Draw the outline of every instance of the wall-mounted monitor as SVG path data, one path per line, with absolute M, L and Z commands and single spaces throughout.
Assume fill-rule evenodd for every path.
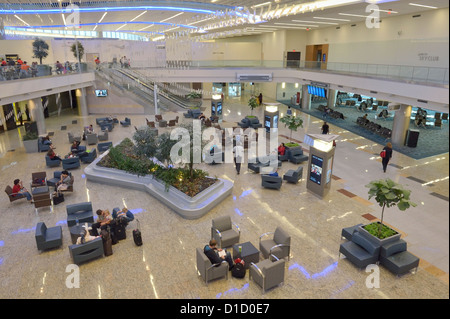
M 218 116 L 222 115 L 222 102 L 217 102 L 217 115 L 220 115 Z
M 108 95 L 108 91 L 105 89 L 101 90 L 95 90 L 95 93 L 97 97 L 107 97 Z
M 321 184 L 323 160 L 324 159 L 314 155 L 313 155 L 311 159 L 311 165 L 310 180 L 319 185 Z

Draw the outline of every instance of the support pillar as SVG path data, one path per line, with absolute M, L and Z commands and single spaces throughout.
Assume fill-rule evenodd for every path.
M 302 85 L 302 93 L 301 108 L 306 110 L 310 110 L 311 108 L 311 96 L 308 92 L 308 86 L 306 85 Z
M 78 111 L 80 116 L 84 117 L 89 115 L 87 103 L 86 94 L 86 88 L 82 88 L 80 89 L 76 89 L 76 94 L 77 102 L 79 109 Z
M 408 105 L 401 104 L 400 109 L 395 112 L 394 120 L 393 124 L 391 141 L 393 145 L 401 146 L 405 145 L 406 136 L 409 128 L 412 109 L 412 106 Z
M 0 125 L 4 125 L 3 126 L 4 131 L 7 131 L 6 119 L 4 113 L 3 107 L 5 106 L 1 105 L 0 106 Z
M 328 100 L 327 104 L 330 109 L 335 107 L 336 106 L 337 92 L 336 90 L 332 89 L 328 89 Z
M 37 127 L 38 131 L 38 135 L 46 135 L 46 130 L 45 121 L 44 110 L 41 98 L 36 98 L 29 100 L 28 103 L 30 114 L 32 121 L 36 122 Z
M 158 87 L 155 82 L 154 85 L 154 101 L 155 111 L 155 115 L 159 114 L 158 111 Z

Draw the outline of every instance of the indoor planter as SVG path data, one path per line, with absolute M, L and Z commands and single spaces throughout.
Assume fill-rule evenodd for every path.
M 251 111 L 251 115 L 253 115 L 253 110 L 259 106 L 258 101 L 256 97 L 252 96 L 249 100 L 248 103 L 249 108 L 250 106 Z
M 284 126 L 287 127 L 290 131 L 290 135 L 289 139 L 292 143 L 292 132 L 297 130 L 299 127 L 303 127 L 303 120 L 301 117 L 297 117 L 292 115 L 287 115 L 279 120 L 286 125 Z
M 415 207 L 417 205 L 410 201 L 410 197 L 411 191 L 403 188 L 403 186 L 395 182 L 388 178 L 389 179 L 383 179 L 370 182 L 366 187 L 369 188 L 369 199 L 374 197 L 380 207 L 382 207 L 381 221 L 373 225 L 373 223 L 368 225 L 360 226 L 360 233 L 364 236 L 366 236 L 373 241 L 380 243 L 382 245 L 400 238 L 400 234 L 394 230 L 388 231 L 391 229 L 383 224 L 384 214 L 385 207 L 392 207 L 396 206 L 403 212 L 411 206 Z M 391 234 L 385 234 L 386 230 Z M 385 230 L 382 228 L 388 228 Z
M 36 133 L 32 132 L 27 132 L 25 136 L 24 134 L 23 140 L 23 144 L 27 153 L 33 153 L 38 152 L 38 136 Z

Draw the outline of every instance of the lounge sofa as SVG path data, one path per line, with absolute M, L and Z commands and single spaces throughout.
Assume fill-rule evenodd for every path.
M 248 169 L 253 171 L 256 173 L 260 173 L 261 169 L 261 167 L 269 167 L 271 163 L 271 161 L 275 161 L 277 162 L 277 166 L 280 167 L 282 166 L 282 162 L 278 159 L 277 155 L 274 155 L 274 157 L 270 157 L 273 155 L 268 155 L 270 156 L 265 156 L 250 160 L 249 161 L 248 165 Z
M 199 109 L 190 109 L 185 113 L 183 113 L 184 117 L 187 118 L 191 118 L 196 119 L 200 116 L 201 112 L 201 110 Z
M 79 168 L 81 164 L 80 163 L 80 158 L 78 157 L 71 157 L 73 158 L 62 159 L 62 165 L 64 170 L 67 170 Z
M 266 188 L 275 189 L 280 189 L 282 184 L 282 178 L 279 176 L 273 176 L 262 174 L 264 175 L 261 175 L 262 182 L 262 186 Z
M 415 267 L 416 271 L 419 265 L 420 259 L 407 251 L 407 244 L 404 240 L 398 239 L 400 240 L 386 244 L 381 247 L 380 254 L 380 263 L 390 271 L 394 274 L 398 276 L 403 275 L 407 273 Z
M 47 180 L 47 185 L 52 187 L 56 187 L 56 185 L 60 180 L 60 176 L 61 178 L 62 171 L 54 171 L 53 174 L 53 178 Z M 71 174 L 69 171 L 69 176 L 71 176 Z
M 125 121 L 120 121 L 120 124 L 125 127 L 127 127 L 131 125 L 131 119 L 127 117 L 123 120 Z
M 53 159 L 53 161 L 47 154 L 45 157 L 46 162 L 46 166 L 49 167 L 59 167 L 61 164 L 61 160 L 57 159 Z
M 97 148 L 99 153 L 102 153 L 108 150 L 109 150 L 109 148 L 113 146 L 112 142 L 102 142 L 104 143 L 99 143 L 97 144 Z
M 250 119 L 246 118 L 243 119 L 239 122 L 237 123 L 239 127 L 243 128 L 243 129 L 251 127 L 250 126 Z
M 304 167 L 300 166 L 295 170 L 288 170 L 283 177 L 283 180 L 286 180 L 287 182 L 297 184 L 298 182 L 302 177 L 303 173 L 303 168 Z
M 68 227 L 74 226 L 78 223 L 85 223 L 83 222 L 93 223 L 94 219 L 92 207 L 92 203 L 90 202 L 83 202 L 85 203 L 80 203 L 68 205 L 66 206 L 67 216 L 67 223 Z
M 368 266 L 368 265 L 377 263 L 379 260 L 380 251 L 381 247 L 375 243 L 373 243 L 366 238 L 362 236 L 359 232 L 354 232 L 352 235 L 351 240 L 341 244 L 339 251 L 339 258 L 341 253 L 354 264 L 358 268 L 362 269 Z
M 101 237 L 99 237 L 84 244 L 77 245 L 75 244 L 69 246 L 69 251 L 73 261 L 73 263 L 78 265 L 84 262 L 103 256 L 104 252 L 103 245 L 103 241 Z
M 38 250 L 45 250 L 59 247 L 63 244 L 62 237 L 62 227 L 58 226 L 47 228 L 44 222 L 39 222 L 36 227 L 35 238 Z
M 97 155 L 97 150 L 94 148 L 93 148 L 84 156 L 80 157 L 81 162 L 84 163 L 91 163 L 96 159 Z
M 304 155 L 303 150 L 301 147 L 293 147 L 295 148 L 290 148 L 287 150 L 289 157 L 289 161 L 295 164 L 299 164 L 305 161 L 308 161 L 309 157 L 306 155 Z

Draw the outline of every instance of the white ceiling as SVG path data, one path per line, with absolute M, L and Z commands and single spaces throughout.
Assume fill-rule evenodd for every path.
M 189 29 L 183 27 L 175 29 L 179 24 L 206 28 L 209 33 L 222 33 L 221 37 L 251 34 L 259 34 L 265 32 L 264 27 L 271 26 L 266 32 L 285 29 L 314 29 L 360 22 L 365 20 L 368 3 L 362 0 L 357 3 L 329 8 L 320 11 L 300 13 L 286 17 L 270 20 L 264 23 L 227 26 L 223 21 L 230 21 L 230 17 L 226 15 L 220 19 L 214 14 L 210 15 L 206 14 L 185 12 L 180 9 L 175 11 L 159 10 L 145 10 L 138 7 L 147 6 L 169 6 L 212 10 L 216 12 L 224 12 L 240 6 L 245 6 L 249 8 L 250 14 L 254 12 L 252 6 L 271 2 L 272 9 L 304 3 L 318 2 L 309 0 L 298 1 L 286 0 L 275 1 L 261 0 L 250 0 L 240 1 L 232 0 L 164 1 L 124 0 L 120 1 L 79 0 L 72 2 L 81 8 L 111 8 L 117 6 L 123 6 L 136 7 L 136 10 L 128 11 L 109 11 L 104 17 L 104 9 L 99 12 L 80 12 L 80 24 L 93 24 L 88 26 L 83 26 L 78 30 L 89 31 L 114 31 L 118 30 L 123 32 L 138 31 L 137 34 L 143 35 L 156 36 L 142 32 L 166 33 L 183 31 Z M 61 2 L 46 0 L 0 0 L 0 17 L 6 27 L 11 26 L 21 27 L 26 26 L 51 26 L 60 25 L 59 29 L 65 29 L 61 11 L 54 14 L 42 13 L 42 10 L 64 8 L 70 1 Z M 434 9 L 409 5 L 411 2 L 439 8 L 446 8 L 450 5 L 448 0 L 383 0 L 378 2 L 379 9 L 393 12 L 380 11 L 381 19 L 400 15 L 417 13 Z M 268 11 L 268 4 L 256 8 L 256 14 L 260 15 L 262 8 Z M 2 14 L 2 10 L 16 10 L 15 14 Z M 24 9 L 34 10 L 35 14 L 22 14 Z M 176 24 L 174 25 L 152 25 L 151 22 Z M 239 30 L 243 32 L 226 34 L 227 30 Z M 103 16 L 102 23 L 115 23 L 95 26 Z M 211 25 L 215 25 L 215 29 L 208 29 Z M 64 16 L 68 16 L 67 12 Z

